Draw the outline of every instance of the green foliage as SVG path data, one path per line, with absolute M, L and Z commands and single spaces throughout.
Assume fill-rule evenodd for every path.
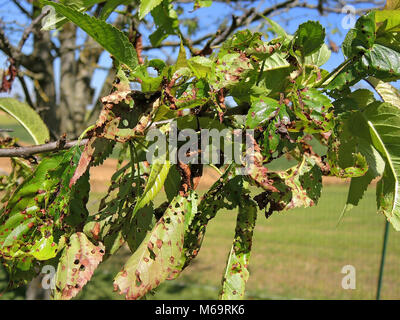
M 161 4 L 161 2 L 164 0 L 141 0 L 139 10 L 139 19 L 143 19 L 146 15 L 156 7 Z
M 220 292 L 220 299 L 243 298 L 249 273 L 249 258 L 258 208 L 268 217 L 275 212 L 314 206 L 321 197 L 323 175 L 352 179 L 344 214 L 358 204 L 372 180 L 380 178 L 377 188 L 377 208 L 396 229 L 400 229 L 399 187 L 400 171 L 400 94 L 389 82 L 400 78 L 400 48 L 398 2 L 389 1 L 386 10 L 369 13 L 361 17 L 347 35 L 342 47 L 346 60 L 331 73 L 321 68 L 329 60 L 331 52 L 325 42 L 326 32 L 319 22 L 309 21 L 300 25 L 294 35 L 289 35 L 276 23 L 266 18 L 276 38 L 269 41 L 263 33 L 239 30 L 216 48 L 208 48 L 210 52 L 195 51 L 183 38 L 176 63 L 172 64 L 156 59 L 139 63 L 137 53 L 126 35 L 104 21 L 122 1 L 107 1 L 97 19 L 83 12 L 92 4 L 85 2 L 66 4 L 44 1 L 91 36 L 115 58 L 117 77 L 111 94 L 102 98 L 103 108 L 96 124 L 85 132 L 89 138 L 83 150 L 79 147 L 44 156 L 36 167 L 23 170 L 24 183 L 4 183 L 7 192 L 0 214 L 0 259 L 8 271 L 13 285 L 24 283 L 35 275 L 34 265 L 48 263 L 58 266 L 54 299 L 69 299 L 75 296 L 90 279 L 96 267 L 126 244 L 132 254 L 114 280 L 114 288 L 128 299 L 143 299 L 165 280 L 177 278 L 199 253 L 209 223 L 221 209 L 238 209 L 235 237 L 229 254 Z M 195 190 L 203 174 L 204 164 L 175 162 L 168 158 L 170 150 L 147 163 L 146 153 L 155 147 L 145 136 L 152 128 L 158 128 L 169 139 L 192 128 L 200 140 L 203 129 L 228 130 L 223 136 L 226 143 L 211 150 L 214 155 L 226 152 L 232 145 L 237 148 L 241 159 L 211 164 L 221 175 L 211 188 L 200 198 Z M 157 48 L 170 35 L 182 36 L 173 2 L 168 0 L 141 0 L 137 17 L 144 19 L 150 12 L 157 29 L 148 39 Z M 91 215 L 86 208 L 89 191 L 89 168 L 103 163 L 117 144 L 120 149 L 118 166 L 110 182 L 108 193 L 100 202 L 97 212 Z M 270 171 L 270 162 L 287 156 L 297 163 L 286 171 Z M 18 114 L 19 119 L 29 127 L 39 142 L 48 139 L 26 114 Z M 178 138 L 178 149 L 198 159 L 208 150 L 206 145 L 189 151 L 185 142 Z M 376 101 L 373 93 L 366 89 L 352 90 L 351 85 L 367 79 L 384 101 Z M 156 207 L 154 198 L 164 188 L 168 201 Z M 229 135 L 248 128 L 247 134 L 233 144 Z M 17 106 L 4 105 L 10 100 L 0 100 L 2 108 L 11 113 Z M 194 1 L 194 9 L 210 5 L 211 1 Z M 227 107 L 226 100 L 229 96 L 237 103 L 237 107 Z M 247 191 L 250 186 L 258 188 L 258 194 L 253 196 Z M 131 82 L 140 83 L 141 90 L 131 90 Z M 313 143 L 319 144 L 320 155 L 312 147 Z M 188 58 L 185 46 L 189 48 L 192 56 Z M 149 74 L 152 67 L 157 74 Z
M 122 32 L 111 25 L 106 23 L 103 21 L 90 16 L 58 3 L 48 1 L 44 1 L 45 4 L 53 6 L 58 13 L 61 14 L 76 24 L 90 36 L 95 40 L 106 50 L 112 54 L 115 58 L 129 67 L 129 68 L 133 69 L 138 65 L 137 54 L 133 46 L 127 37 Z
M 321 26 L 319 22 L 315 22 L 309 21 L 299 26 L 299 27 L 294 36 L 294 41 L 293 45 L 295 50 L 299 50 L 302 54 L 305 57 L 310 55 L 317 51 L 324 44 L 325 34 L 325 29 Z
M 15 99 L 11 98 L 0 98 L 0 109 L 4 111 L 13 117 L 23 126 L 33 139 L 36 144 L 42 144 L 50 140 L 49 130 L 40 117 L 30 106 Z

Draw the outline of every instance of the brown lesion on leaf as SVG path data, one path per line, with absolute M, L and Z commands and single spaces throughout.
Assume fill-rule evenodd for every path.
M 15 61 L 13 58 L 8 58 L 9 66 L 7 70 L 3 73 L 1 86 L 0 88 L 0 92 L 10 92 L 14 81 L 17 76 L 18 72 Z

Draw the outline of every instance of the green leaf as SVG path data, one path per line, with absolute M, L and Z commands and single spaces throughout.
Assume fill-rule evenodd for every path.
M 268 56 L 265 60 L 264 65 L 263 72 L 274 70 L 282 68 L 286 68 L 290 67 L 290 63 L 285 59 L 285 54 L 281 52 L 274 52 L 273 54 Z
M 123 4 L 126 5 L 132 3 L 132 0 L 109 0 L 107 1 L 106 1 L 103 7 L 99 16 L 99 19 L 104 20 L 106 20 L 110 15 L 118 6 Z
M 180 271 L 180 257 L 184 241 L 184 221 L 188 203 L 187 199 L 181 196 L 177 196 L 171 203 L 161 218 L 136 251 L 128 260 L 123 268 L 116 276 L 114 282 L 114 287 L 120 294 L 124 294 L 127 299 L 139 299 L 164 281 Z
M 158 193 L 162 189 L 164 182 L 167 177 L 170 167 L 170 161 L 165 158 L 160 158 L 155 161 L 151 166 L 150 174 L 145 188 L 141 197 L 138 199 L 132 214 L 135 215 L 138 210 L 142 208 L 151 201 L 153 200 Z
M 95 245 L 89 240 L 87 238 L 84 233 L 78 232 L 73 234 L 69 239 L 69 243 L 63 252 L 58 265 L 55 281 L 56 287 L 54 293 L 54 299 L 59 300 L 68 300 L 76 296 L 81 291 L 83 287 L 91 278 L 94 271 L 102 260 L 104 253 L 104 247 L 102 243 Z
M 178 192 L 180 187 L 181 176 L 180 175 L 176 168 L 176 165 L 172 165 L 170 169 L 164 183 L 164 187 L 167 198 L 168 201 L 171 202 Z
M 329 60 L 331 55 L 331 51 L 326 44 L 323 44 L 321 48 L 317 51 L 310 55 L 305 58 L 305 64 L 307 65 L 311 65 L 315 66 L 320 67 L 325 64 Z
M 83 30 L 119 61 L 133 70 L 137 67 L 138 63 L 136 50 L 125 34 L 111 25 L 103 21 L 72 9 L 61 4 L 48 1 L 44 1 L 44 3 L 53 6 L 59 14 L 61 14 L 77 25 Z
M 264 19 L 270 24 L 271 28 L 270 28 L 276 35 L 280 37 L 287 38 L 288 36 L 288 35 L 284 29 L 277 23 L 271 19 L 263 16 L 262 15 L 263 19 Z
M 156 7 L 161 4 L 163 0 L 142 0 L 140 1 L 139 12 L 139 19 L 141 20 L 150 12 Z
M 364 194 L 372 180 L 379 176 L 383 174 L 385 166 L 385 162 L 382 158 L 378 151 L 373 147 L 372 142 L 368 136 L 367 139 L 360 138 L 358 141 L 359 152 L 365 156 L 368 164 L 368 170 L 365 175 L 360 177 L 352 178 L 351 181 L 345 207 L 340 218 L 339 217 L 339 222 L 343 218 L 344 214 L 350 211 L 354 207 L 358 205 L 359 201 L 363 198 Z M 368 133 L 366 130 L 361 131 L 359 130 L 353 130 L 354 134 L 356 135 L 365 137 Z
M 312 21 L 308 21 L 308 22 L 301 24 L 296 32 L 294 36 L 294 46 L 296 50 L 300 50 L 305 57 L 319 50 L 324 43 L 325 35 L 325 30 L 319 22 Z
M 177 60 L 175 66 L 176 70 L 183 68 L 188 66 L 187 61 L 186 51 L 184 46 L 181 40 L 180 48 Z
M 157 30 L 150 35 L 149 38 L 151 43 L 153 47 L 158 47 L 167 36 L 176 34 L 179 26 L 178 16 L 172 5 L 168 0 L 164 0 L 161 4 L 154 8 L 151 12 L 152 16 L 157 27 Z
M 380 10 L 375 12 L 375 20 L 377 25 L 379 29 L 378 29 L 380 33 L 389 32 L 399 32 L 400 30 L 400 17 L 399 10 Z
M 386 162 L 384 174 L 377 189 L 377 199 L 379 211 L 385 214 L 389 222 L 391 222 L 396 230 L 400 230 L 400 203 L 399 199 L 400 195 L 399 189 L 400 167 L 400 147 L 399 143 L 400 129 L 400 109 L 388 103 L 375 102 L 367 107 L 363 114 L 367 121 L 374 146 L 380 153 Z
M 375 89 L 385 102 L 389 103 L 400 108 L 400 93 L 398 89 L 394 87 L 389 83 L 380 80 L 373 77 L 369 77 L 367 80 Z
M 15 99 L 11 98 L 0 98 L 0 108 L 8 114 L 15 118 L 26 130 L 34 140 L 35 144 L 44 144 L 50 140 L 49 131 L 47 127 L 43 121 L 40 117 L 30 106 Z
M 103 0 L 61 0 L 60 3 L 73 9 L 80 12 L 84 12 L 91 7 L 96 4 L 105 1 Z M 55 17 L 51 16 L 46 16 L 43 20 L 42 30 L 48 31 L 56 28 L 60 28 L 69 20 L 62 15 L 57 12 Z M 45 1 L 40 1 L 43 2 Z M 111 1 L 106 1 L 109 2 Z
M 193 73 L 199 78 L 205 78 L 211 74 L 212 74 L 214 68 L 214 64 L 213 61 L 205 57 L 200 56 L 196 56 L 187 60 L 187 64 L 190 68 Z
M 255 225 L 257 214 L 257 208 L 255 202 L 247 198 L 247 195 L 242 195 L 242 202 L 239 206 L 239 211 L 236 224 L 235 235 L 231 250 L 227 262 L 226 267 L 222 281 L 222 287 L 219 296 L 219 300 L 233 300 L 244 299 L 245 290 L 245 286 L 249 276 L 249 263 L 252 244 L 253 232 Z
M 246 125 L 249 129 L 253 129 L 259 126 L 263 126 L 266 122 L 267 123 L 279 113 L 281 106 L 278 101 L 271 98 L 262 96 L 258 99 L 252 103 L 247 115 Z

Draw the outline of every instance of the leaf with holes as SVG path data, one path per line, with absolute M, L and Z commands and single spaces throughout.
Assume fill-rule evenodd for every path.
M 253 233 L 257 216 L 257 210 L 256 203 L 248 198 L 248 196 L 242 194 L 242 201 L 239 207 L 239 212 L 237 218 L 234 240 L 228 258 L 222 281 L 222 287 L 219 296 L 219 300 L 233 300 L 244 299 L 245 290 L 245 286 L 249 276 L 249 262 L 252 245 Z
M 172 202 L 164 214 L 133 255 L 129 259 L 123 268 L 116 276 L 114 282 L 115 289 L 121 294 L 125 295 L 126 299 L 138 299 L 144 296 L 151 290 L 155 288 L 171 276 L 180 271 L 180 258 L 184 240 L 184 221 L 187 210 L 187 199 L 181 196 L 177 196 Z
M 63 252 L 58 265 L 55 280 L 56 287 L 54 291 L 54 299 L 61 300 L 68 300 L 76 296 L 81 291 L 83 287 L 91 278 L 94 271 L 102 260 L 104 253 L 104 247 L 102 243 L 95 245 L 89 240 L 87 238 L 84 233 L 78 232 L 72 235 L 69 239 L 69 242 Z

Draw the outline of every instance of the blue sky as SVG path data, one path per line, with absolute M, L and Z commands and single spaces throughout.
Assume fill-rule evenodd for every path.
M 288 33 L 294 33 L 300 24 L 309 20 L 318 20 L 327 30 L 327 37 L 339 45 L 343 40 L 347 32 L 342 26 L 342 20 L 347 14 L 328 14 L 321 16 L 316 10 L 300 9 L 294 9 L 289 12 L 270 17 L 274 20 L 282 25 Z M 182 5 L 184 12 L 179 19 L 197 19 L 201 30 L 192 38 L 195 39 L 211 32 L 215 32 L 219 23 L 225 21 L 230 22 L 232 12 L 240 16 L 240 11 L 233 11 L 225 4 L 214 2 L 211 7 L 199 9 L 193 12 L 193 4 L 187 4 Z M 9 30 L 8 34 L 13 35 L 11 39 L 14 44 L 18 42 L 23 28 L 28 22 L 25 16 L 9 1 L 0 0 L 0 16 L 3 21 L 9 22 L 6 26 L 18 30 Z M 157 49 L 149 52 L 149 59 L 157 57 L 162 59 L 169 55 L 176 59 L 178 52 L 167 47 L 163 52 Z M 280 1 L 246 1 L 246 8 L 254 7 L 261 11 Z M 324 67 L 326 70 L 331 71 L 343 61 L 343 56 L 341 52 L 337 54 L 333 53 L 330 60 Z M 92 79 L 92 85 L 98 92 L 104 80 L 106 73 L 101 70 L 97 70 Z M 267 26 L 260 20 L 248 26 L 251 29 L 259 28 L 259 31 L 266 31 Z M 104 67 L 111 67 L 111 60 L 105 52 L 102 56 L 100 64 Z M 18 94 L 23 96 L 20 85 L 16 82 L 10 95 Z M 6 68 L 6 56 L 0 53 L 0 64 L 1 68 Z M 148 34 L 145 30 L 141 30 L 143 34 L 144 45 L 149 45 Z M 31 49 L 29 40 L 24 47 L 24 52 L 28 53 Z M 179 40 L 175 37 L 168 37 L 166 41 Z M 59 65 L 56 61 L 56 78 L 58 75 Z M 310 4 L 316 4 L 317 1 L 306 1 Z M 152 17 L 148 14 L 148 18 L 150 22 Z M 363 8 L 359 4 L 356 8 Z M 112 15 L 109 20 L 113 19 Z

